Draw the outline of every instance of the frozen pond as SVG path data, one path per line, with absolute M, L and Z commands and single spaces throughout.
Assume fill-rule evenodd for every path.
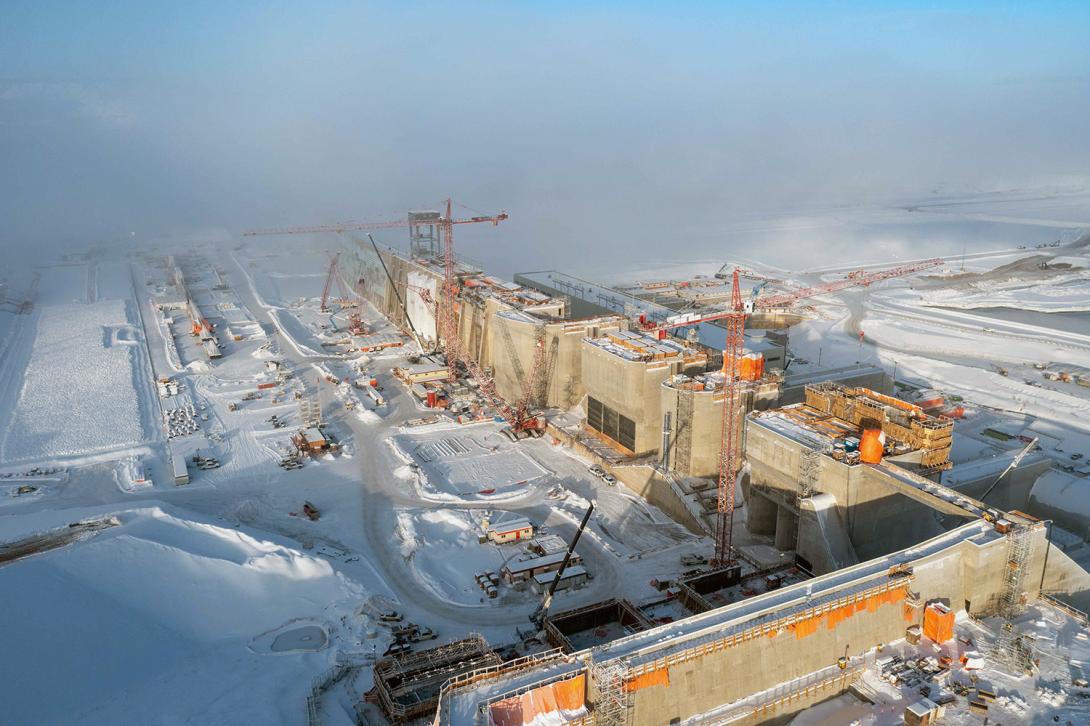
M 307 625 L 280 633 L 274 640 L 270 647 L 273 652 L 300 651 L 318 651 L 325 647 L 327 640 L 327 635 L 322 627 L 315 625 Z

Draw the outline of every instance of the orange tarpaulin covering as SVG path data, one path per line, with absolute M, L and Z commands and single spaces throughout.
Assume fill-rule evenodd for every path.
M 936 643 L 944 643 L 954 638 L 954 630 L 955 612 L 940 603 L 932 603 L 927 606 L 924 613 L 923 630 L 924 635 Z
M 659 685 L 669 687 L 670 683 L 668 668 L 661 668 L 650 672 L 644 673 L 626 681 L 623 689 L 627 692 L 633 692 L 649 687 Z
M 541 716 L 552 716 L 548 723 L 561 722 L 577 717 L 585 712 L 585 674 L 581 673 L 574 678 L 533 689 L 529 692 L 493 703 L 489 708 L 489 722 L 491 726 L 522 726 L 533 723 Z
M 907 588 L 901 587 L 875 594 L 853 603 L 834 608 L 824 613 L 798 621 L 787 626 L 795 635 L 796 639 L 801 639 L 816 632 L 820 623 L 824 620 L 828 629 L 835 629 L 840 623 L 865 609 L 872 613 L 876 612 L 881 605 L 892 604 L 903 601 L 907 595 Z
M 764 364 L 764 359 L 763 354 L 757 353 L 753 353 L 742 356 L 739 360 L 739 375 L 743 380 L 750 381 L 754 381 L 760 379 L 763 374 Z
M 582 710 L 585 704 L 585 676 L 581 674 L 575 678 L 557 683 L 553 685 L 558 707 L 562 711 L 570 712 Z
M 881 463 L 884 447 L 884 434 L 881 429 L 865 429 L 862 434 L 858 449 L 860 456 L 860 460 L 865 463 L 876 464 Z

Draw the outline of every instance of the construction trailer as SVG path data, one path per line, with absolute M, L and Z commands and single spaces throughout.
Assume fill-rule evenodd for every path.
M 590 575 L 582 565 L 575 565 L 566 567 L 557 583 L 556 591 L 579 587 L 587 583 Z M 547 593 L 556 576 L 554 572 L 546 572 L 534 575 L 531 585 L 536 593 L 543 594 Z
M 314 426 L 302 430 L 296 433 L 291 439 L 293 443 L 301 453 L 316 455 L 331 449 L 332 444 L 323 432 L 320 427 Z
M 173 477 L 175 485 L 183 485 L 188 484 L 190 480 L 188 472 L 186 458 L 182 453 L 177 451 L 170 447 L 169 452 L 173 473 Z
M 565 552 L 561 551 L 548 555 L 530 558 L 519 562 L 509 561 L 501 568 L 501 574 L 506 582 L 513 585 L 530 581 L 538 574 L 554 572 L 559 569 L 565 558 Z M 573 552 L 569 562 L 569 566 L 582 564 L 582 557 Z
M 521 517 L 501 522 L 493 522 L 487 519 L 482 522 L 482 527 L 488 540 L 496 544 L 503 544 L 532 539 L 534 535 L 534 525 L 528 519 Z

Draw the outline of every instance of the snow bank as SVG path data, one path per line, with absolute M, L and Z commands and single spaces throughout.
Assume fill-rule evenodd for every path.
M 1063 525 L 1075 532 L 1087 532 L 1090 528 L 1090 480 L 1054 469 L 1047 472 L 1037 479 L 1030 492 L 1030 502 L 1042 515 L 1054 518 Z
M 1045 283 L 1040 280 L 1014 278 L 1003 280 L 988 280 L 976 282 L 970 288 L 953 285 L 946 288 L 921 291 L 923 305 L 947 306 L 959 309 L 990 308 L 1011 308 L 1044 312 L 1085 311 L 1090 309 L 1090 280 L 1085 268 L 1090 267 L 1090 259 L 1078 257 L 1059 257 L 1049 263 L 1068 265 L 1070 270 L 1059 271 Z
M 0 606 L 9 625 L 0 659 L 0 696 L 5 704 L 5 719 L 15 723 L 143 724 L 148 723 L 297 723 L 311 677 L 324 670 L 333 654 L 329 652 L 269 656 L 253 652 L 248 646 L 255 637 L 300 617 L 312 622 L 335 622 L 365 597 L 361 587 L 333 571 L 328 562 L 243 532 L 172 516 L 156 508 L 121 513 L 122 525 L 88 540 L 10 564 L 1 571 Z
M 500 547 L 490 543 L 482 544 L 477 541 L 482 530 L 471 512 L 455 510 L 421 510 L 399 509 L 397 513 L 397 534 L 401 540 L 400 549 L 416 579 L 441 598 L 464 605 L 481 605 L 498 604 L 497 600 L 488 600 L 474 579 L 475 573 L 490 570 L 498 573 L 507 557 L 519 553 L 519 547 Z
M 137 444 L 145 439 L 136 380 L 145 364 L 137 333 L 127 315 L 125 300 L 105 300 L 97 303 L 54 305 L 40 309 L 36 336 L 18 399 L 0 443 L 0 461 L 6 462 L 83 455 Z

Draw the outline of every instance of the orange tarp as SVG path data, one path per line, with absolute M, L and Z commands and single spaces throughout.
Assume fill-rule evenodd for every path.
M 865 463 L 876 464 L 881 463 L 884 447 L 883 435 L 881 429 L 867 429 L 862 432 L 861 439 L 859 445 L 860 460 Z
M 529 692 L 493 703 L 489 708 L 489 726 L 522 726 L 533 723 L 539 716 L 555 714 L 562 718 L 566 716 L 574 717 L 583 712 L 585 707 L 585 674 L 581 673 L 574 678 L 533 689 Z
M 553 684 L 553 688 L 556 695 L 557 705 L 561 711 L 578 711 L 584 708 L 585 702 L 585 674 L 580 674 L 572 679 Z
M 824 620 L 828 629 L 835 629 L 840 623 L 865 609 L 872 613 L 876 612 L 881 605 L 892 604 L 903 601 L 907 595 L 907 588 L 901 587 L 866 597 L 859 601 L 834 608 L 822 614 L 801 620 L 787 626 L 788 630 L 792 631 L 797 639 L 801 639 L 816 632 L 820 624 Z
M 661 685 L 669 688 L 670 682 L 668 668 L 660 668 L 634 677 L 625 682 L 624 689 L 627 692 L 634 692 L 648 687 Z
M 936 643 L 944 643 L 954 638 L 954 628 L 955 614 L 951 609 L 936 603 L 927 606 L 924 613 L 923 634 Z

